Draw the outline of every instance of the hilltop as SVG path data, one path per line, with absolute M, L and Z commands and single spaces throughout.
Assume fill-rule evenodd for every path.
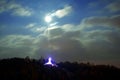
M 35 60 L 36 59 L 22 58 L 13 58 L 9 59 L 4 59 L 0 60 L 0 80 L 120 80 L 120 69 L 113 66 L 105 65 L 93 65 L 84 63 L 80 63 L 74 62 L 75 63 L 67 62 L 63 62 L 57 63 L 58 67 L 54 66 L 46 65 L 44 65 L 45 59 Z

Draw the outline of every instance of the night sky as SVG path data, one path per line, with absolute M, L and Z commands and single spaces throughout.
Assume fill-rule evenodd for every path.
M 97 64 L 111 64 L 120 67 L 120 0 L 0 0 L 0 57 L 1 59 L 5 58 L 20 57 L 25 58 L 23 57 L 29 56 L 32 58 L 38 59 L 42 56 L 46 58 L 50 56 L 55 60 L 58 62 L 61 61 L 66 61 L 91 62 Z M 45 19 L 47 15 L 47 20 L 45 20 Z

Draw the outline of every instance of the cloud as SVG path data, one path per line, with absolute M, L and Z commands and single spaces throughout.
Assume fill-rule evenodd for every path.
M 120 28 L 120 22 L 119 24 L 120 19 L 120 15 L 113 15 L 115 16 L 106 17 L 108 16 L 96 17 L 89 17 L 83 20 L 81 23 L 82 28 L 89 27 L 100 26 L 109 27 L 113 27 Z
M 11 1 L 12 2 L 7 2 L 6 0 L 2 1 L 4 0 L 0 1 L 1 6 L 0 7 L 0 13 L 7 12 L 11 12 L 12 15 L 23 16 L 31 16 L 33 13 L 33 11 L 26 7 L 23 7 L 22 5 L 15 3 Z
M 51 16 L 55 16 L 59 18 L 61 18 L 68 15 L 72 10 L 72 6 L 66 6 L 62 9 L 60 9 L 51 14 Z
M 53 22 L 55 23 L 52 23 L 48 26 L 54 26 L 58 24 L 58 22 Z
M 101 61 L 103 60 L 109 62 L 112 60 L 113 60 L 115 64 L 117 62 L 115 61 L 120 61 L 118 56 L 119 56 L 120 50 L 119 49 L 120 45 L 117 44 L 120 44 L 119 39 L 120 41 L 120 34 L 119 30 L 120 26 L 119 22 L 120 20 L 120 16 L 118 15 L 113 15 L 115 16 L 106 17 L 108 16 L 94 17 L 89 17 L 82 20 L 81 24 L 79 24 L 79 26 L 82 36 L 81 35 L 80 40 L 85 47 L 86 49 L 86 53 L 89 59 L 92 60 L 92 59 L 97 61 Z
M 55 14 L 58 18 L 61 18 L 67 15 L 72 11 L 72 7 L 71 6 L 67 6 L 64 8 L 56 11 Z
M 24 16 L 31 16 L 32 15 L 32 11 L 31 11 L 27 8 L 20 7 L 13 10 L 15 11 L 12 13 L 13 15 Z
M 3 0 L 0 1 L 0 13 L 1 13 L 5 11 L 5 6 L 4 6 L 6 2 Z M 4 6 L 4 7 L 3 6 Z
M 40 24 L 32 23 L 31 23 L 27 25 L 26 24 L 25 28 L 28 29 L 33 32 L 38 33 L 44 32 L 47 27 L 39 25 Z
M 73 53 L 80 56 L 76 56 L 77 59 L 79 59 L 79 57 L 82 59 L 86 57 L 86 59 L 93 60 L 102 60 L 102 58 L 109 61 L 111 59 L 113 59 L 117 56 L 116 60 L 119 60 L 118 53 L 120 52 L 119 47 L 120 47 L 119 44 L 118 46 L 120 37 L 119 38 L 120 33 L 117 31 L 119 27 L 119 15 L 115 15 L 110 17 L 105 16 L 99 17 L 91 17 L 83 19 L 81 23 L 79 25 L 67 24 L 60 26 L 53 26 L 49 27 L 49 29 L 44 30 L 44 36 L 50 40 L 50 44 L 49 48 L 54 51 L 55 51 L 56 54 L 52 54 L 56 56 L 59 55 L 59 57 L 64 57 L 64 56 L 60 56 L 60 53 L 65 54 L 66 56 L 69 55 L 71 58 L 73 55 Z M 89 29 L 87 28 L 92 28 L 91 30 L 87 31 L 82 30 L 84 29 Z M 101 26 L 107 27 L 107 29 L 101 29 Z M 116 30 L 112 30 L 111 27 L 116 28 Z M 92 27 L 98 27 L 95 29 Z M 82 29 L 81 28 L 82 26 L 84 28 Z M 49 33 L 49 38 L 48 35 L 48 31 Z M 74 59 L 73 59 L 71 60 L 76 60 Z M 67 54 L 68 52 L 69 54 Z M 117 36 L 114 36 L 115 35 Z
M 54 55 L 60 59 L 62 59 L 64 61 L 69 60 L 70 61 L 74 61 L 85 60 L 85 49 L 81 42 L 78 40 L 74 40 L 76 39 L 69 38 L 66 36 L 67 37 L 62 36 L 61 37 L 50 40 L 51 45 L 52 43 L 51 47 L 54 51 L 55 49 L 55 54 Z M 65 57 L 66 56 L 68 57 Z
M 32 36 L 27 36 L 23 35 L 25 36 L 21 35 L 9 35 L 7 36 L 3 37 L 5 38 L 0 39 L 0 48 L 1 50 L 0 51 L 1 55 L 0 53 L 1 58 L 8 57 L 19 57 L 17 56 L 22 57 L 24 57 L 28 55 L 32 56 L 32 55 L 34 51 L 35 46 L 33 40 L 34 42 L 34 38 L 30 37 Z
M 116 12 L 120 11 L 120 4 L 119 6 L 120 1 L 116 1 L 118 2 L 114 2 L 106 6 L 106 10 L 107 9 L 111 12 Z
M 9 35 L 4 37 L 0 39 L 0 54 L 1 58 L 8 57 L 24 57 L 28 55 L 31 57 L 39 58 L 41 56 L 46 56 L 50 54 L 51 53 L 47 53 L 49 52 L 49 48 L 53 53 L 50 55 L 52 55 L 58 58 L 59 61 L 61 59 L 65 57 L 60 54 L 70 55 L 69 56 L 69 57 L 63 60 L 66 60 L 70 58 L 71 57 L 75 56 L 82 55 L 84 51 L 82 45 L 79 41 L 80 40 L 71 39 L 78 33 L 76 32 L 67 32 L 62 29 L 63 28 L 52 27 L 54 28 L 50 28 L 49 30 L 50 34 L 49 32 L 51 38 L 49 40 L 50 44 L 49 42 L 48 44 L 48 38 L 47 34 L 45 35 L 39 35 L 32 37 L 34 36 L 26 35 Z M 73 60 L 75 61 L 77 59 L 77 60 L 80 58 L 73 58 L 71 61 Z M 81 54 L 78 53 L 81 52 Z M 47 45 L 49 44 L 49 46 Z M 74 51 L 74 55 L 73 53 Z
M 48 39 L 49 41 L 49 47 L 48 47 L 52 52 L 52 54 L 51 55 L 58 58 L 56 59 L 60 61 L 62 60 L 63 61 L 70 60 L 68 61 L 73 61 L 84 60 L 85 50 L 84 45 L 82 45 L 82 43 L 76 38 L 79 38 L 80 31 L 79 30 L 77 31 L 72 31 L 64 30 L 61 25 L 60 27 L 58 26 L 56 27 L 52 27 L 47 30 L 49 31 L 45 31 L 45 33 L 48 32 L 50 33 L 45 35 L 47 37 L 49 35 Z M 65 56 L 69 56 L 67 57 L 65 59 Z
M 26 28 L 35 31 L 33 32 L 37 32 L 36 29 L 40 30 L 38 32 L 39 34 L 34 36 L 26 35 L 9 35 L 2 38 L 0 38 L 0 57 L 15 57 L 13 56 L 21 57 L 30 56 L 33 58 L 40 58 L 40 56 L 45 56 L 43 57 L 50 56 L 55 57 L 57 61 L 96 61 L 96 63 L 105 63 L 104 61 L 106 61 L 106 63 L 114 64 L 116 64 L 116 62 L 120 61 L 120 48 L 119 50 L 120 44 L 120 32 L 116 30 L 118 30 L 120 26 L 119 22 L 120 20 L 120 16 L 118 15 L 113 15 L 115 16 L 106 17 L 108 16 L 94 17 L 94 16 L 83 19 L 80 24 L 76 25 L 70 24 L 66 24 L 59 26 L 50 26 L 49 28 L 43 27 L 35 23 L 31 23 L 27 25 L 26 24 Z M 102 26 L 107 27 L 107 29 L 101 29 Z M 115 30 L 111 29 L 111 27 L 116 29 Z M 48 33 L 49 31 L 49 35 L 48 37 Z M 89 30 L 86 29 L 90 28 L 89 29 Z M 82 26 L 82 30 L 81 28 Z
M 49 33 L 45 34 L 49 36 L 49 38 L 54 38 L 59 37 L 64 33 L 63 29 L 56 27 L 50 27 L 52 28 L 48 28 L 47 32 Z
M 26 28 L 32 28 L 37 24 L 35 23 L 31 23 L 27 25 L 26 24 Z
M 119 60 L 120 57 L 118 57 L 120 51 L 119 48 L 120 46 L 118 45 L 119 43 L 120 37 L 119 35 L 120 33 L 115 31 L 114 32 L 111 30 L 93 30 L 86 32 L 78 30 L 74 31 L 61 30 L 63 31 L 61 32 L 60 33 L 61 29 L 59 28 L 52 28 L 54 29 L 50 29 L 52 30 L 50 31 L 54 33 L 49 35 L 51 35 L 50 42 L 50 46 L 51 50 L 55 50 L 55 53 L 57 53 L 52 55 L 56 55 L 58 58 L 58 56 L 62 58 L 62 60 L 65 60 L 64 58 L 65 58 L 64 56 L 68 56 L 68 57 L 67 59 L 66 57 L 66 61 L 68 59 L 72 61 L 79 60 L 90 60 L 88 61 L 96 60 L 100 61 L 105 60 L 109 61 L 108 62 L 112 59 Z M 114 37 L 112 35 L 118 35 Z M 61 55 L 61 53 L 65 55 L 63 56 Z M 59 33 L 57 36 L 58 31 Z M 54 37 L 56 38 L 53 38 Z M 71 58 L 73 59 L 70 59 Z
M 91 31 L 86 33 L 84 39 L 83 37 L 83 42 L 85 46 L 89 57 L 93 58 L 91 59 L 102 60 L 100 59 L 106 60 L 110 60 L 112 59 L 119 60 L 120 57 L 117 56 L 120 56 L 119 52 L 120 52 L 119 48 L 120 46 L 118 45 L 120 42 L 119 43 L 120 38 L 119 34 L 120 34 L 119 32 L 117 32 L 110 30 L 93 30 Z M 118 36 L 115 36 L 116 35 Z
M 116 63 L 117 60 L 118 62 L 120 57 L 117 56 L 120 56 L 119 53 L 120 52 L 119 48 L 120 46 L 117 44 L 120 44 L 119 42 L 120 38 L 120 34 L 119 30 L 120 26 L 119 22 L 120 20 L 120 16 L 118 15 L 114 15 L 112 16 L 108 16 L 110 17 L 106 16 L 94 17 L 94 16 L 86 18 L 82 20 L 81 24 L 79 24 L 79 26 L 82 36 L 80 37 L 80 41 L 82 42 L 86 49 L 86 53 L 89 59 L 91 60 L 93 59 L 97 61 L 102 61 L 102 59 L 107 61 L 108 62 L 112 60 Z
M 35 37 L 28 35 L 7 35 L 9 36 L 5 36 L 0 39 L 0 57 L 2 58 L 6 58 L 10 57 L 8 58 L 15 57 L 24 57 L 29 56 L 33 58 L 40 58 L 40 56 L 46 56 L 46 52 L 48 51 L 48 45 L 47 45 L 48 43 L 47 38 L 44 36 L 35 36 L 37 37 L 33 36 Z

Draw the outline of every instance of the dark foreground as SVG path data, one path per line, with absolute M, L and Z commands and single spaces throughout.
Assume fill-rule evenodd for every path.
M 117 68 L 112 66 L 100 65 L 93 65 L 81 63 L 81 64 L 76 63 L 72 63 L 68 62 L 60 63 L 59 62 L 58 67 L 47 66 L 43 65 L 45 61 L 43 59 L 37 60 L 31 60 L 27 58 L 26 59 L 18 58 L 13 58 L 11 59 L 6 59 L 0 60 L 0 80 L 120 80 L 120 69 Z

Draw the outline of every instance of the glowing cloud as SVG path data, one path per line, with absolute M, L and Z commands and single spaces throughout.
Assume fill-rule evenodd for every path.
M 70 6 L 66 6 L 65 8 L 58 10 L 55 12 L 55 16 L 58 16 L 56 17 L 61 18 L 67 15 L 72 11 L 72 7 Z
M 61 18 L 67 15 L 72 11 L 72 7 L 70 6 L 66 6 L 62 9 L 60 9 L 54 12 L 49 14 L 44 17 L 45 22 L 49 23 L 53 20 L 51 19 L 56 16 L 57 18 Z M 50 26 L 53 26 L 57 24 L 58 23 L 52 23 L 54 24 L 50 24 Z

